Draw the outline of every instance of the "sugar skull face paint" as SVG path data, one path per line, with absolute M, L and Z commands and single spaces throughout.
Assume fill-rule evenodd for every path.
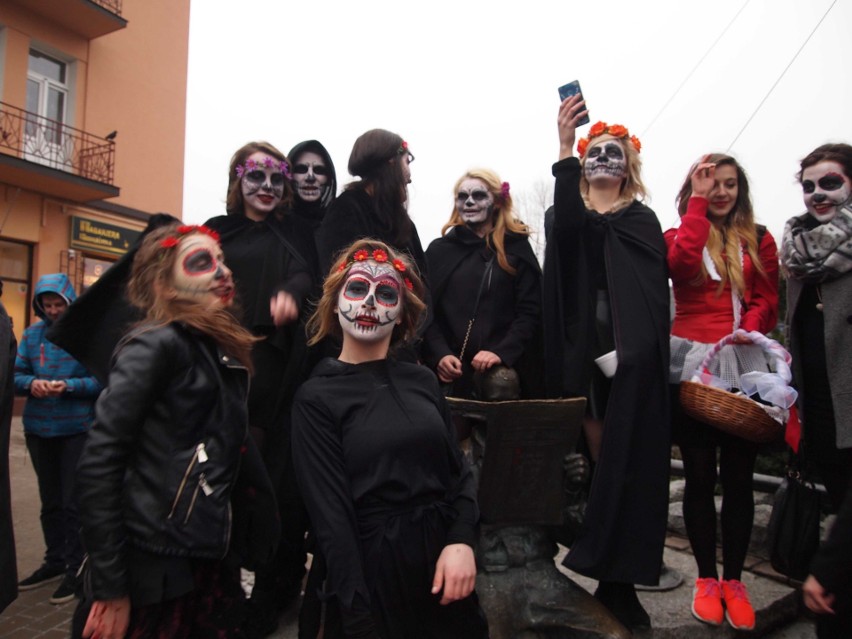
M 462 182 L 457 193 L 456 204 L 459 214 L 467 226 L 477 226 L 490 221 L 494 205 L 494 197 L 484 182 L 477 178 L 468 178 Z
M 627 172 L 626 159 L 623 148 L 620 143 L 612 139 L 608 140 L 605 139 L 587 150 L 585 157 L 584 172 L 587 181 L 591 183 L 597 180 L 620 181 L 625 178 Z
M 353 265 L 339 292 L 338 299 L 338 319 L 344 334 L 360 341 L 375 342 L 390 339 L 395 325 L 399 322 L 402 309 L 402 293 L 401 283 L 393 266 L 368 260 Z
M 822 224 L 829 222 L 835 217 L 840 207 L 849 201 L 852 194 L 852 181 L 845 173 L 842 165 L 833 161 L 822 161 L 803 170 L 801 182 L 804 202 L 809 213 Z
M 328 170 L 322 157 L 314 152 L 306 151 L 296 159 L 292 169 L 293 177 L 293 185 L 299 198 L 306 202 L 315 202 L 320 200 L 324 194 L 325 189 L 328 188 Z
M 283 198 L 286 178 L 279 168 L 279 161 L 262 152 L 255 152 L 247 158 L 247 164 L 250 159 L 255 163 L 254 167 L 244 173 L 241 179 L 241 191 L 247 213 L 254 212 L 262 218 L 275 209 Z
M 231 272 L 225 264 L 221 247 L 212 237 L 202 234 L 193 234 L 181 240 L 177 247 L 177 257 L 173 270 L 173 289 L 177 298 L 193 301 L 210 308 L 218 306 L 227 307 L 232 305 L 235 291 Z

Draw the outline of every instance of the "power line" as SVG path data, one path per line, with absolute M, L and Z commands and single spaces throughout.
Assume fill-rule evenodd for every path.
M 751 0 L 746 1 L 728 24 L 695 65 L 657 113 L 649 124 L 639 136 L 644 139 L 646 133 L 649 131 L 661 115 L 679 93 L 695 72 L 716 46 L 740 15 Z
M 831 4 L 790 61 L 770 88 L 741 129 L 734 138 L 725 151 L 730 151 L 733 146 L 749 125 L 757 113 L 769 97 L 789 69 L 815 33 L 838 0 L 834 0 Z

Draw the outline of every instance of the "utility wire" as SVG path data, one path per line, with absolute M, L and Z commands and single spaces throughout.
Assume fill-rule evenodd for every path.
M 734 138 L 725 151 L 730 151 L 733 146 L 748 126 L 789 69 L 825 19 L 838 0 L 834 0 L 831 4 L 790 61 L 770 88 L 741 129 Z
M 734 23 L 749 3 L 751 0 L 746 1 L 728 24 L 695 65 L 654 117 L 648 126 L 641 132 L 640 137 L 644 139 L 645 135 L 653 126 L 662 114 L 670 104 L 677 96 L 689 80 Z

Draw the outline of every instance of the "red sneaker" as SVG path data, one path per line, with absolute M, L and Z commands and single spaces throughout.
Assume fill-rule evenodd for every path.
M 741 582 L 737 580 L 722 580 L 721 585 L 726 611 L 725 615 L 728 622 L 733 628 L 741 630 L 752 630 L 755 625 L 755 613 L 749 599 L 745 585 Z
M 716 626 L 721 625 L 724 615 L 722 604 L 722 594 L 719 580 L 712 578 L 698 578 L 695 583 L 691 611 L 694 617 L 700 621 Z

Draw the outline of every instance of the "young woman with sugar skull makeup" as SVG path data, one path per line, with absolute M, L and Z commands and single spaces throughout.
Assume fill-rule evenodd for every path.
M 222 559 L 231 550 L 232 521 L 254 493 L 239 487 L 248 472 L 260 478 L 268 495 L 272 490 L 256 451 L 248 438 L 247 396 L 251 346 L 257 341 L 232 315 L 234 284 L 214 231 L 205 227 L 168 225 L 148 233 L 134 258 L 127 297 L 146 317 L 118 343 L 107 386 L 97 402 L 95 420 L 77 470 L 77 489 L 84 542 L 89 555 L 83 579 L 87 597 L 78 610 L 74 636 L 120 639 L 126 637 L 242 637 L 243 599 L 238 572 Z M 276 540 L 274 524 L 264 545 L 258 538 L 240 545 L 245 554 L 236 561 L 250 563 L 250 554 L 262 561 L 271 554 Z
M 243 146 L 232 156 L 229 167 L 226 206 L 228 214 L 208 220 L 205 224 L 219 232 L 224 253 L 233 272 L 243 326 L 261 339 L 252 351 L 254 371 L 248 399 L 250 430 L 260 450 L 277 491 L 282 524 L 282 538 L 274 565 L 261 568 L 256 576 L 252 599 L 253 611 L 250 634 L 262 635 L 276 625 L 280 610 L 299 594 L 306 560 L 303 542 L 307 521 L 295 484 L 290 456 L 290 407 L 296 388 L 307 376 L 307 352 L 303 328 L 297 320 L 312 286 L 310 259 L 298 245 L 302 244 L 287 215 L 292 199 L 290 162 L 278 149 L 266 142 L 252 142 Z
M 427 328 L 424 340 L 424 357 L 436 371 L 440 381 L 452 385 L 452 396 L 470 397 L 472 390 L 471 378 L 474 371 L 483 372 L 498 364 L 514 367 L 531 344 L 540 324 L 541 308 L 541 270 L 529 242 L 529 229 L 515 218 L 509 183 L 503 182 L 492 170 L 474 169 L 461 176 L 454 186 L 455 204 L 449 220 L 442 229 L 442 237 L 433 241 L 426 252 L 435 309 L 433 323 Z M 464 347 L 464 362 L 459 358 Z M 468 331 L 470 319 L 476 318 Z
M 852 360 L 852 188 L 852 145 L 833 142 L 816 148 L 801 161 L 797 177 L 802 186 L 806 213 L 792 218 L 786 224 L 781 245 L 781 261 L 787 283 L 787 317 L 788 343 L 793 359 L 793 375 L 799 393 L 798 402 L 802 433 L 787 432 L 786 440 L 793 445 L 799 445 L 801 454 L 822 479 L 834 510 L 839 510 L 852 480 Z M 812 565 L 812 574 L 804 584 L 805 600 L 811 608 L 815 597 L 832 608 L 833 614 L 820 614 L 817 624 L 817 636 L 821 639 L 846 637 L 852 622 L 852 600 L 846 562 L 840 554 L 830 555 L 826 550 Z
M 367 239 L 356 242 L 338 255 L 324 283 L 323 296 L 308 324 L 313 343 L 332 333 L 343 340 L 339 359 L 325 358 L 298 392 L 293 409 L 293 449 L 297 475 L 328 572 L 323 596 L 328 606 L 323 633 L 324 638 L 487 638 L 488 627 L 474 591 L 476 571 L 473 551 L 478 521 L 475 480 L 457 445 L 449 410 L 435 377 L 426 367 L 387 358 L 388 351 L 415 337 L 424 314 L 424 286 L 415 266 L 406 255 L 381 242 Z
M 749 544 L 754 514 L 752 477 L 759 445 L 691 419 L 683 412 L 679 399 L 680 382 L 690 380 L 706 355 L 719 340 L 738 329 L 768 333 L 776 326 L 778 311 L 778 259 L 775 241 L 765 228 L 755 224 L 746 174 L 734 158 L 719 153 L 707 155 L 691 168 L 676 198 L 681 225 L 665 232 L 676 311 L 672 328 L 670 371 L 673 436 L 682 453 L 686 485 L 683 502 L 683 518 L 699 572 L 693 592 L 692 614 L 702 622 L 720 626 L 724 617 L 736 629 L 752 629 L 756 619 L 745 587 L 740 580 Z M 769 370 L 765 352 L 746 337 L 735 337 L 735 343 L 722 348 L 710 371 L 738 389 L 742 373 Z M 723 499 L 721 514 L 723 574 L 719 581 L 716 563 L 716 511 L 714 497 L 717 480 L 717 456 Z
M 600 580 L 595 596 L 627 627 L 634 629 L 650 627 L 650 618 L 638 600 L 633 584 L 657 584 L 660 572 L 667 519 L 670 446 L 668 393 L 669 299 L 665 244 L 656 214 L 639 201 L 646 193 L 640 175 L 639 140 L 620 125 L 594 124 L 578 145 L 579 159 L 574 156 L 575 128 L 586 112 L 580 95 L 563 100 L 558 114 L 559 160 L 552 168 L 556 179 L 553 208 L 546 217 L 547 241 L 544 274 L 545 375 L 551 397 L 587 396 L 588 400 L 584 431 L 595 468 L 584 523 L 564 563 L 570 569 Z M 606 379 L 593 363 L 595 358 L 615 349 L 619 363 L 613 379 Z

